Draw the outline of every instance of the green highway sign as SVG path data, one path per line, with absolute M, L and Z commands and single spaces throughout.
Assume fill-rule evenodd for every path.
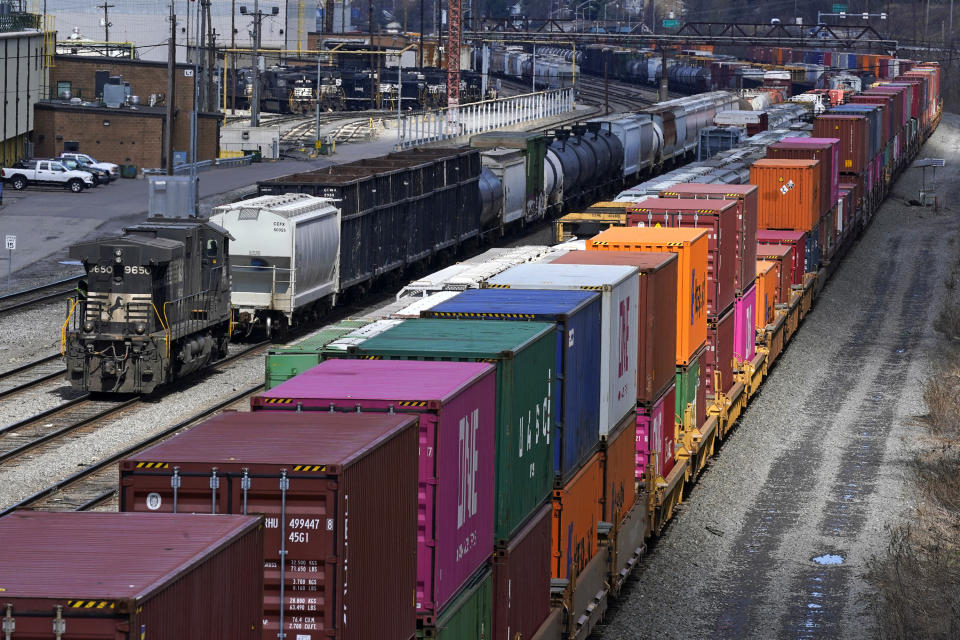
M 846 13 L 848 9 L 848 4 L 832 4 L 832 13 Z
M 680 26 L 679 20 L 673 19 L 663 19 L 663 28 L 675 28 Z

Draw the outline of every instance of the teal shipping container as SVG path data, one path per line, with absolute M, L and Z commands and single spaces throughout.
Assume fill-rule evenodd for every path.
M 470 361 L 489 362 L 496 365 L 497 396 L 494 543 L 509 540 L 535 510 L 548 499 L 554 486 L 553 421 L 553 400 L 558 392 L 558 378 L 556 368 L 556 324 L 540 322 L 492 322 L 480 320 L 411 319 L 349 350 L 347 357 L 416 360 Z
M 268 390 L 320 363 L 323 359 L 322 352 L 326 345 L 357 329 L 369 324 L 369 320 L 345 320 L 324 328 L 296 344 L 280 347 L 271 347 L 265 359 L 265 389 Z

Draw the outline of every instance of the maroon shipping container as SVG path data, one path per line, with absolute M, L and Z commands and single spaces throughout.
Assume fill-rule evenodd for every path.
M 0 519 L 3 559 L 0 563 L 0 612 L 5 637 L 13 640 L 54 639 L 114 640 L 132 638 L 155 640 L 260 640 L 261 628 L 263 529 L 259 517 L 194 514 L 68 513 L 19 511 Z
M 642 404 L 649 404 L 657 400 L 665 389 L 674 381 L 676 357 L 676 304 L 679 257 L 673 253 L 619 251 L 572 251 L 553 260 L 557 264 L 627 265 L 638 268 L 640 275 L 639 281 L 638 308 L 639 320 L 637 401 Z
M 496 549 L 493 556 L 493 628 L 492 639 L 531 638 L 550 613 L 551 554 L 552 524 L 552 505 L 548 504 L 538 511 L 505 547 Z
M 787 230 L 758 230 L 758 241 L 767 245 L 780 244 L 790 245 L 793 249 L 793 259 L 791 277 L 791 283 L 797 285 L 804 283 L 806 244 L 806 233 L 801 231 Z
M 868 151 L 870 146 L 869 127 L 869 122 L 865 116 L 851 115 L 825 114 L 815 117 L 814 122 L 813 137 L 832 138 L 840 138 L 840 173 L 860 173 L 866 170 L 868 165 Z
M 735 201 L 714 199 L 648 198 L 630 210 L 627 216 L 627 226 L 642 226 L 689 227 L 706 229 L 708 237 L 707 280 L 707 303 L 708 315 L 716 317 L 734 303 L 736 290 L 743 285 L 740 281 L 739 222 L 739 207 Z
M 721 391 L 725 393 L 733 386 L 733 364 L 735 333 L 735 311 L 732 307 L 719 319 L 709 319 L 708 324 L 706 348 L 703 358 L 703 379 L 706 398 L 715 397 L 716 393 L 714 381 L 714 372 L 719 370 L 720 376 Z
M 417 614 L 425 625 L 432 625 L 442 609 L 490 557 L 494 544 L 494 494 L 496 395 L 496 367 L 489 363 L 400 360 L 328 360 L 251 399 L 253 412 L 374 412 L 416 414 L 419 421 L 418 481 Z M 412 466 L 415 459 L 405 459 Z
M 819 161 L 820 189 L 820 206 L 819 210 L 821 214 L 832 207 L 837 194 L 837 187 L 839 179 L 839 167 L 834 167 L 834 156 L 838 154 L 835 145 L 827 142 L 819 143 L 807 142 L 803 143 L 780 142 L 768 146 L 766 150 L 766 157 L 777 159 L 810 159 Z
M 265 413 L 225 412 L 159 445 L 142 451 L 121 463 L 121 511 L 172 511 L 175 505 L 171 479 L 175 472 L 181 481 L 176 497 L 178 511 L 210 512 L 215 503 L 217 513 L 255 513 L 265 515 L 265 545 L 260 560 L 265 588 L 263 603 L 263 640 L 278 638 L 281 618 L 286 638 L 407 638 L 417 630 L 413 601 L 416 579 L 417 467 L 409 462 L 417 457 L 418 433 L 416 417 L 408 414 L 287 412 Z
M 759 200 L 757 185 L 690 184 L 674 184 L 669 190 L 661 191 L 658 196 L 662 198 L 705 199 L 718 199 L 735 201 L 738 206 L 737 214 L 739 239 L 738 252 L 740 263 L 740 270 L 736 282 L 736 295 L 740 295 L 752 285 L 756 276 L 755 269 L 750 266 L 755 264 L 755 250 L 759 211 Z
M 778 287 L 777 303 L 789 303 L 791 298 L 791 285 L 793 284 L 795 259 L 794 247 L 788 244 L 770 244 L 758 243 L 757 259 L 780 262 L 780 280 Z
M 852 95 L 847 102 L 854 104 L 866 104 L 879 105 L 882 111 L 883 131 L 884 137 L 881 144 L 885 145 L 895 134 L 896 115 L 894 109 L 894 100 L 893 96 L 873 94 Z

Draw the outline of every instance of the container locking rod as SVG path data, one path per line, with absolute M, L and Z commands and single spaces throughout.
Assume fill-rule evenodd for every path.
M 171 486 L 173 490 L 173 513 L 178 513 L 178 494 L 181 482 L 181 479 L 179 475 L 179 467 L 174 467 L 173 474 L 171 477 Z
M 248 468 L 244 468 L 241 480 L 241 488 L 243 491 L 243 515 L 247 515 L 248 493 L 251 486 L 251 480 L 249 476 Z
M 217 467 L 212 467 L 212 474 L 209 483 L 211 491 L 211 513 L 216 515 L 216 507 L 217 489 L 219 488 L 220 482 L 217 473 Z

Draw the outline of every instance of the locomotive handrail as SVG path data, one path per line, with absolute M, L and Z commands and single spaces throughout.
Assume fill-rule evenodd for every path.
M 67 328 L 70 322 L 73 313 L 75 309 L 80 302 L 80 298 L 68 298 L 72 303 L 65 320 L 61 328 L 61 337 L 60 354 L 65 356 L 66 348 L 66 338 Z
M 154 311 L 161 326 L 164 331 L 166 347 L 166 357 L 169 358 L 170 356 L 170 345 L 171 339 L 170 332 L 168 328 L 164 323 L 164 319 L 160 315 L 159 311 L 157 309 L 155 304 L 152 301 L 150 304 Z

